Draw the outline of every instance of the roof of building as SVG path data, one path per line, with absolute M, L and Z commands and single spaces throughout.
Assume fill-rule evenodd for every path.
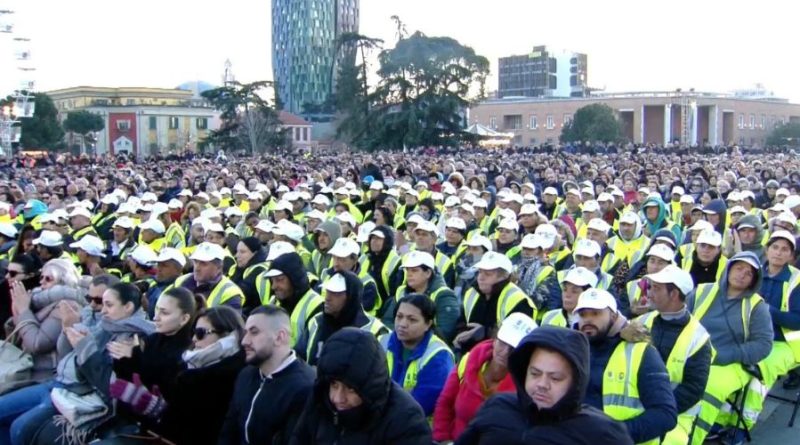
M 278 117 L 280 121 L 283 125 L 300 126 L 311 126 L 311 123 L 310 123 L 301 117 L 287 111 L 281 110 Z

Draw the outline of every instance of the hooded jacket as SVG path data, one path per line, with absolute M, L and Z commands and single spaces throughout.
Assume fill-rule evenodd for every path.
M 669 230 L 673 235 L 673 240 L 681 239 L 681 230 L 679 226 L 670 222 L 667 206 L 661 198 L 655 197 L 651 197 L 646 200 L 643 205 L 642 208 L 643 219 L 647 234 L 654 234 L 663 229 Z M 658 215 L 654 221 L 650 221 L 646 216 L 646 211 L 649 204 L 650 206 L 654 202 L 658 208 Z
M 582 404 L 589 380 L 589 346 L 585 336 L 578 332 L 564 328 L 545 326 L 536 329 L 525 337 L 509 357 L 509 370 L 516 387 L 516 393 L 498 394 L 485 403 L 467 429 L 455 444 L 592 444 L 633 444 L 623 424 L 613 420 L 598 409 Z M 572 383 L 567 393 L 551 408 L 539 408 L 526 391 L 525 386 L 530 358 L 539 346 L 557 352 L 570 363 L 572 374 Z
M 256 281 L 259 274 L 265 270 L 263 263 L 265 263 L 267 254 L 266 249 L 260 247 L 248 263 L 238 265 L 231 280 L 238 285 L 245 297 L 243 304 L 243 311 L 246 315 L 255 308 L 262 304 L 256 286 Z M 258 265 L 262 264 L 253 270 L 245 277 L 245 272 L 252 266 Z
M 752 243 L 746 244 L 742 243 L 741 247 L 743 251 L 753 252 L 761 261 L 765 256 L 765 248 L 763 244 L 763 237 L 765 236 L 765 232 L 763 226 L 760 221 L 758 216 L 749 214 L 747 214 L 738 221 L 736 225 L 737 230 L 741 225 L 749 225 L 754 227 L 756 231 L 756 235 Z
M 443 277 L 438 271 L 434 271 L 429 281 L 428 286 L 424 294 L 432 298 L 435 296 L 436 311 L 435 324 L 445 342 L 450 343 L 455 336 L 457 325 L 461 311 L 458 299 L 454 292 L 447 286 Z M 399 299 L 410 294 L 415 293 L 411 288 L 404 286 L 399 289 L 397 297 L 392 299 L 387 305 L 381 321 L 388 327 L 393 329 L 394 323 L 394 316 Z M 402 295 L 398 294 L 403 291 Z
M 329 236 L 331 243 L 331 248 L 341 236 L 341 227 L 335 220 L 328 220 L 323 222 L 322 222 L 316 231 L 322 231 Z M 332 258 L 333 257 L 329 254 L 330 248 L 324 252 L 319 250 L 317 241 L 315 236 L 314 242 L 315 246 L 315 252 L 321 256 L 318 262 L 312 261 L 312 267 L 315 268 L 311 272 L 318 276 L 320 275 L 322 271 L 330 265 Z M 312 254 L 312 260 L 315 255 Z
M 748 331 L 749 335 L 745 336 L 741 309 L 744 299 L 754 294 L 761 288 L 762 278 L 762 270 L 759 266 L 755 271 L 753 283 L 743 295 L 737 298 L 728 298 L 728 275 L 733 264 L 745 259 L 760 264 L 754 253 L 745 251 L 737 254 L 730 258 L 718 283 L 718 288 L 715 298 L 708 310 L 699 321 L 708 332 L 717 354 L 713 364 L 722 366 L 733 363 L 741 363 L 747 365 L 754 365 L 765 358 L 771 352 L 773 335 L 772 322 L 767 304 L 762 300 L 752 308 Z M 693 292 L 687 298 L 687 306 L 694 314 L 697 294 Z
M 724 231 L 727 226 L 727 205 L 723 199 L 714 199 L 709 202 L 703 209 L 704 213 L 712 212 L 720 216 L 720 221 L 718 225 L 714 226 L 715 231 L 719 233 L 724 235 Z
M 390 252 L 394 247 L 395 242 L 394 231 L 389 227 L 385 225 L 375 227 L 374 231 L 380 231 L 384 236 L 384 242 L 383 247 L 380 252 L 375 253 L 370 250 L 366 255 L 369 261 L 368 272 L 375 281 L 380 295 L 384 303 L 391 297 L 394 297 L 397 288 L 401 285 L 403 278 L 402 268 L 398 267 L 391 273 L 389 281 L 389 289 L 386 289 L 383 281 L 382 272 L 385 262 Z
M 330 444 L 349 445 L 363 444 L 378 445 L 388 444 L 399 445 L 431 444 L 431 432 L 422 410 L 412 397 L 390 379 L 385 355 L 377 340 L 368 332 L 348 327 L 331 336 L 323 349 L 318 361 L 317 376 L 312 395 L 308 401 L 295 429 L 292 445 Z M 355 390 L 364 402 L 358 407 L 339 412 L 329 400 L 329 386 L 335 379 Z
M 294 252 L 290 252 L 279 256 L 271 264 L 270 269 L 280 270 L 287 277 L 291 284 L 293 289 L 292 295 L 288 298 L 282 300 L 277 299 L 279 305 L 285 309 L 290 315 L 297 304 L 310 288 L 309 280 L 300 255 Z

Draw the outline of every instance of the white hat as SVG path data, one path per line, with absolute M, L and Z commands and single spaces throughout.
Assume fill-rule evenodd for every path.
M 248 201 L 259 201 L 263 200 L 263 196 L 259 191 L 256 191 L 248 193 L 247 198 Z
M 330 204 L 330 199 L 326 196 L 321 194 L 317 194 L 310 203 L 317 204 L 327 206 L 331 205 Z
M 790 232 L 783 230 L 777 230 L 770 236 L 769 240 L 771 241 L 775 239 L 784 239 L 790 242 L 793 248 L 796 249 L 796 240 L 794 236 Z
M 305 214 L 306 220 L 310 219 L 314 219 L 318 220 L 323 221 L 326 219 L 326 215 L 322 212 L 316 209 L 312 209 L 312 210 Z
M 444 196 L 443 193 L 439 192 L 433 192 L 430 194 L 430 198 L 434 201 L 442 201 L 444 200 Z
M 498 212 L 497 219 L 498 221 L 506 218 L 516 220 L 517 216 L 512 209 L 508 208 L 504 208 L 506 209 L 500 209 Z
M 598 201 L 593 200 L 589 200 L 589 201 L 584 202 L 582 206 L 582 212 L 599 212 L 600 210 L 599 204 Z
M 180 209 L 183 208 L 183 204 L 180 200 L 173 198 L 168 203 L 168 208 L 174 210 Z
M 740 194 L 734 190 L 734 191 L 729 192 L 728 196 L 726 197 L 726 201 L 740 201 L 741 199 Z
M 287 221 L 286 223 L 279 223 L 273 230 L 273 234 L 284 236 L 296 242 L 298 242 L 302 239 L 305 234 L 303 228 L 296 224 Z M 286 220 L 281 220 L 282 222 Z
M 208 219 L 217 218 L 221 218 L 222 215 L 217 209 L 213 208 L 209 208 L 201 211 L 200 216 L 201 217 Z
M 682 204 L 694 204 L 695 202 L 694 198 L 690 195 L 682 195 L 679 202 Z
M 285 241 L 276 241 L 270 244 L 268 254 L 265 261 L 273 261 L 280 256 L 289 253 L 295 252 L 295 248 L 289 243 Z
M 386 235 L 383 231 L 379 230 L 373 230 L 369 233 L 369 237 L 375 236 L 380 238 L 385 239 L 386 237 Z
M 335 220 L 336 218 L 339 222 L 343 222 L 348 224 L 351 228 L 355 228 L 356 227 L 356 223 L 355 219 L 350 213 L 346 212 L 342 212 L 342 213 L 336 215 Z
M 346 237 L 337 239 L 332 248 L 330 249 L 329 254 L 333 256 L 343 258 L 348 257 L 352 255 L 358 256 L 360 252 L 360 249 L 357 243 L 351 239 Z
M 528 316 L 518 312 L 516 312 L 509 315 L 503 320 L 497 333 L 497 339 L 514 348 L 517 347 L 524 337 L 537 327 L 535 321 Z
M 548 223 L 546 224 L 541 224 L 536 227 L 535 232 L 536 234 L 540 234 L 544 236 L 554 238 L 558 235 L 558 231 L 554 225 Z
M 407 218 L 406 223 L 407 225 L 410 224 L 418 225 L 424 222 L 425 222 L 425 220 L 422 216 L 417 213 L 413 214 Z
M 69 246 L 72 248 L 78 248 L 86 252 L 88 255 L 98 257 L 105 257 L 104 250 L 104 245 L 102 241 L 97 237 L 93 235 L 86 235 L 76 242 L 70 244 Z
M 671 194 L 678 194 L 683 195 L 685 192 L 684 188 L 680 186 L 674 186 L 672 189 Z
M 519 246 L 523 249 L 536 249 L 542 247 L 541 242 L 543 237 L 541 235 L 533 234 L 526 234 L 522 239 Z
M 223 195 L 231 195 L 231 189 L 227 187 L 222 187 L 219 191 L 220 194 Z
M 461 209 L 469 213 L 474 216 L 474 208 L 472 205 L 468 204 L 465 203 L 460 206 Z
M 593 288 L 597 286 L 598 280 L 598 276 L 589 270 L 583 267 L 575 267 L 568 270 L 561 282 L 562 284 L 567 282 L 580 287 L 588 286 Z
M 156 217 L 162 214 L 168 213 L 169 211 L 169 207 L 167 203 L 159 202 L 153 204 L 151 214 L 151 218 Z
M 418 251 L 414 250 L 409 252 L 404 256 L 402 264 L 402 268 L 412 268 L 417 267 L 424 266 L 430 269 L 435 269 L 435 262 L 434 258 L 430 254 L 426 252 Z
M 53 214 L 54 217 L 65 220 L 69 218 L 69 216 L 65 209 L 61 208 L 54 210 L 52 214 Z
M 119 227 L 124 228 L 129 230 L 134 228 L 135 226 L 134 220 L 127 216 L 122 216 L 118 218 L 117 218 L 113 224 L 112 227 Z
M 708 229 L 701 231 L 696 241 L 696 244 L 705 244 L 710 245 L 716 247 L 720 247 L 722 243 L 722 237 L 719 233 L 712 229 Z
M 226 255 L 223 247 L 213 243 L 208 242 L 204 242 L 199 244 L 190 257 L 191 260 L 204 261 L 206 262 L 216 260 L 223 261 Z
M 511 218 L 503 218 L 499 223 L 497 227 L 499 229 L 505 229 L 514 231 L 518 231 L 519 227 L 519 226 L 516 220 Z
M 367 242 L 372 231 L 375 229 L 376 225 L 373 221 L 367 221 L 360 226 L 357 234 L 356 241 L 360 243 Z
M 349 192 L 347 188 L 343 187 L 336 188 L 333 193 L 335 194 L 333 195 L 344 195 L 349 196 Z
M 236 183 L 238 184 L 235 184 L 232 190 L 235 194 L 247 194 L 248 192 L 247 188 L 243 185 L 240 183 Z
M 149 247 L 145 245 L 141 244 L 136 247 L 128 256 L 130 258 L 140 265 L 151 265 L 157 261 L 157 256 L 153 250 Z
M 538 200 L 535 195 L 534 195 L 531 193 L 526 193 L 528 194 L 523 195 L 523 200 L 526 202 L 532 202 L 534 203 L 538 201 Z M 470 196 L 472 195 L 468 195 L 466 196 Z
M 614 200 L 613 196 L 609 193 L 605 192 L 599 194 L 596 200 L 599 202 L 610 202 Z
M 651 192 L 649 188 L 643 186 L 638 189 L 638 193 L 642 194 L 649 195 Z
M 326 291 L 331 292 L 337 293 L 346 292 L 347 289 L 345 276 L 340 273 L 336 273 L 327 280 L 325 282 L 323 286 Z
M 797 219 L 792 212 L 781 212 L 776 218 L 777 221 L 783 222 L 791 225 L 794 226 L 797 224 Z
M 581 189 L 581 194 L 587 194 L 593 196 L 595 196 L 595 194 L 594 190 L 590 187 L 585 187 Z
M 156 219 L 151 218 L 139 226 L 140 231 L 150 230 L 159 234 L 164 234 L 166 230 L 162 222 Z
M 210 200 L 210 196 L 205 192 L 200 192 L 196 194 L 195 197 L 198 198 L 202 199 L 206 201 Z
M 574 256 L 599 257 L 601 253 L 601 249 L 597 242 L 589 239 L 580 239 L 575 243 L 575 247 L 573 253 Z
M 467 227 L 465 222 L 462 218 L 458 217 L 450 217 L 446 222 L 445 227 L 448 228 L 453 228 L 453 229 L 465 231 Z
M 557 196 L 558 194 L 557 190 L 553 187 L 548 187 L 544 189 L 543 194 L 552 195 L 553 195 Z
M 800 206 L 800 196 L 796 195 L 791 195 L 787 197 L 786 197 L 783 203 L 787 208 L 791 209 L 795 207 Z
M 211 193 L 210 191 L 210 196 L 219 199 L 217 200 L 222 200 L 223 198 L 222 194 L 218 191 L 212 191 Z
M 233 206 L 226 208 L 224 214 L 227 218 L 239 216 L 237 217 L 243 217 L 244 213 L 239 207 L 235 206 Z
M 639 218 L 634 212 L 628 211 L 624 213 L 623 214 L 619 221 L 620 223 L 635 224 L 639 219 Z
M 279 193 L 283 193 L 288 192 L 290 191 L 289 187 L 284 184 L 282 184 L 277 188 L 276 192 Z
M 274 209 L 276 211 L 292 211 L 293 207 L 291 203 L 285 200 L 280 200 L 276 205 Z
M 182 189 L 178 194 L 178 196 L 192 197 L 193 195 L 192 191 L 188 189 Z
M 673 284 L 685 295 L 689 294 L 694 288 L 694 282 L 689 272 L 683 270 L 675 265 L 670 264 L 657 273 L 645 275 L 645 278 L 651 281 L 662 284 Z
M 415 232 L 420 230 L 431 233 L 436 237 L 438 237 L 438 229 L 434 223 L 430 221 L 424 220 L 416 225 Z
M 381 190 L 384 188 L 384 184 L 380 181 L 374 180 L 370 185 L 369 189 L 372 190 Z
M 524 204 L 521 208 L 519 214 L 520 216 L 525 215 L 529 215 L 536 214 L 538 210 L 536 205 L 534 204 Z
M 583 309 L 593 309 L 600 310 L 608 308 L 612 310 L 612 312 L 617 312 L 617 304 L 615 299 L 612 294 L 605 290 L 596 288 L 591 288 L 581 293 L 573 313 L 577 313 Z
M 698 221 L 688 229 L 692 231 L 714 230 L 714 228 L 712 224 L 705 220 L 698 220 Z
M 282 200 L 290 202 L 295 201 L 300 199 L 300 195 L 299 192 L 292 191 L 284 194 L 282 198 Z
M 730 214 L 742 213 L 743 214 L 747 213 L 746 209 L 742 206 L 737 206 L 734 206 L 729 210 Z
M 605 221 L 601 218 L 594 218 L 589 221 L 587 225 L 587 229 L 595 230 L 607 234 L 611 226 Z
M 210 222 L 206 224 L 205 225 L 205 232 L 210 232 L 225 233 L 225 229 L 224 228 L 221 224 L 217 223 Z
M 741 200 L 748 198 L 755 200 L 755 194 L 750 190 L 745 190 L 741 192 L 740 191 L 740 196 Z
M 41 245 L 49 247 L 54 247 L 63 245 L 63 238 L 61 234 L 57 232 L 48 230 L 43 230 L 39 236 L 31 242 L 35 245 Z
M 92 216 L 91 212 L 84 207 L 82 206 L 77 206 L 73 208 L 73 209 L 69 214 L 70 218 L 78 216 L 83 216 L 87 218 L 91 218 Z
M 449 196 L 445 201 L 444 206 L 447 207 L 453 207 L 457 206 L 461 204 L 461 200 L 456 196 Z
M 524 203 L 524 199 L 521 194 L 515 193 L 509 193 L 503 200 L 503 202 L 513 202 L 517 203 L 521 205 Z
M 488 208 L 488 203 L 485 199 L 481 198 L 478 198 L 473 201 L 472 206 L 475 208 L 484 208 L 484 209 Z
M 256 224 L 255 229 L 256 229 L 266 233 L 271 233 L 273 230 L 275 226 L 271 221 L 267 220 L 261 220 Z
M 513 272 L 513 266 L 511 260 L 505 255 L 498 252 L 491 251 L 484 254 L 480 261 L 475 265 L 478 269 L 485 270 L 489 270 L 502 269 L 508 273 Z
M 157 257 L 156 262 L 160 263 L 168 261 L 173 261 L 177 262 L 182 269 L 186 264 L 186 258 L 180 250 L 170 247 L 163 247 Z
M 613 188 L 615 189 L 611 189 L 611 193 L 612 197 L 624 197 L 624 195 L 623 191 L 617 188 Z
M 674 251 L 667 246 L 663 244 L 655 244 L 648 251 L 646 256 L 655 256 L 669 262 L 673 261 L 675 257 Z
M 116 205 L 120 202 L 119 201 L 118 197 L 114 194 L 106 194 L 100 201 L 101 203 L 111 205 Z
M 775 192 L 776 196 L 784 196 L 788 197 L 790 194 L 789 190 L 785 188 L 780 188 Z
M 579 199 L 582 198 L 581 193 L 578 189 L 572 188 L 566 192 L 566 195 L 573 195 L 579 198 Z
M 18 233 L 18 231 L 14 225 L 10 223 L 6 222 L 0 222 L 0 233 L 6 237 L 12 239 L 16 237 Z
M 466 246 L 471 247 L 483 247 L 487 252 L 492 250 L 492 244 L 490 240 L 486 237 L 480 234 L 476 234 L 470 239 L 466 241 Z
M 405 191 L 405 194 L 414 196 L 418 198 L 419 197 L 419 193 L 415 190 L 413 189 L 409 189 Z
M 150 192 L 144 192 L 141 198 L 141 201 L 149 201 L 156 202 L 158 199 L 156 195 L 154 193 Z
M 776 203 L 776 204 L 769 208 L 768 210 L 779 213 L 789 211 L 789 209 L 785 204 L 781 203 Z

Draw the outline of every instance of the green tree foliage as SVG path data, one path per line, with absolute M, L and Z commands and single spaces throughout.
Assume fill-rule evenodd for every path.
M 234 82 L 229 85 L 206 91 L 201 95 L 207 100 L 221 113 L 222 126 L 217 130 L 213 130 L 201 145 L 229 151 L 237 151 L 242 150 L 255 154 L 288 147 L 290 143 L 287 131 L 281 127 L 278 112 L 265 98 L 273 87 L 272 81 L 260 81 L 245 84 Z
M 765 143 L 770 146 L 782 146 L 787 145 L 792 146 L 796 146 L 800 145 L 800 122 L 786 122 L 775 127 L 770 133 Z
M 619 141 L 622 136 L 622 127 L 612 108 L 604 104 L 592 104 L 579 108 L 574 115 L 572 120 L 563 127 L 560 138 L 561 142 L 591 141 L 614 142 Z
M 349 134 L 354 145 L 366 149 L 397 149 L 429 145 L 455 145 L 469 138 L 464 131 L 464 115 L 472 94 L 478 98 L 483 97 L 486 78 L 489 72 L 489 60 L 476 54 L 474 50 L 449 37 L 429 37 L 419 31 L 407 37 L 401 32 L 395 48 L 381 51 L 378 58 L 380 65 L 378 73 L 380 80 L 374 90 L 363 96 L 366 77 L 362 72 L 351 82 L 352 86 L 362 83 L 362 94 L 351 107 L 359 112 L 350 114 L 340 123 L 339 132 Z
M 91 133 L 102 131 L 105 127 L 104 119 L 101 116 L 86 110 L 82 110 L 68 113 L 63 125 L 65 130 L 82 136 L 82 141 L 83 145 L 82 150 L 85 151 L 87 142 L 95 142 Z
M 346 64 L 340 68 L 336 91 L 332 101 L 341 118 L 337 126 L 337 138 L 353 143 L 357 141 L 363 141 L 369 133 L 369 124 L 368 117 L 370 109 L 369 100 L 369 87 L 367 79 L 368 67 L 368 57 L 371 52 L 381 47 L 383 40 L 369 37 L 355 33 L 344 33 L 337 42 L 337 51 L 344 47 L 354 48 L 361 59 L 359 64 Z
M 35 93 L 34 97 L 35 111 L 33 117 L 19 119 L 22 130 L 22 136 L 20 142 L 20 146 L 24 149 L 43 149 L 54 150 L 61 144 L 64 136 L 64 131 L 61 124 L 58 119 L 58 112 L 51 98 L 47 95 L 43 93 Z M 10 96 L 0 101 L 0 107 L 8 105 L 13 107 L 14 103 L 14 98 Z

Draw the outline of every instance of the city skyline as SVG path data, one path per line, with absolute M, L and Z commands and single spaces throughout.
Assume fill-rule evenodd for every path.
M 418 29 L 429 35 L 449 35 L 490 59 L 492 72 L 486 90 L 497 90 L 497 66 L 499 57 L 528 52 L 537 44 L 565 48 L 588 54 L 591 66 L 589 85 L 609 91 L 673 90 L 677 88 L 725 92 L 762 83 L 777 95 L 800 103 L 800 84 L 794 75 L 800 63 L 793 58 L 789 45 L 794 39 L 792 21 L 800 6 L 769 0 L 756 5 L 737 2 L 679 0 L 653 9 L 653 5 L 628 0 L 607 2 L 573 1 L 542 5 L 519 0 L 497 0 L 490 5 L 452 0 L 394 2 L 374 0 L 361 0 L 360 33 L 381 38 L 391 47 L 397 35 L 390 15 L 400 15 L 410 33 Z M 91 0 L 76 2 L 0 0 L 0 9 L 15 9 L 17 35 L 31 38 L 39 91 L 82 85 L 174 87 L 184 82 L 198 80 L 220 83 L 225 59 L 231 59 L 236 77 L 241 81 L 272 80 L 270 1 L 228 0 L 223 10 L 205 2 L 141 0 L 123 11 L 118 4 Z M 13 60 L 7 34 L 0 34 L 0 66 L 9 67 Z M 11 89 L 9 75 L 0 76 L 0 86 L 4 93 Z

